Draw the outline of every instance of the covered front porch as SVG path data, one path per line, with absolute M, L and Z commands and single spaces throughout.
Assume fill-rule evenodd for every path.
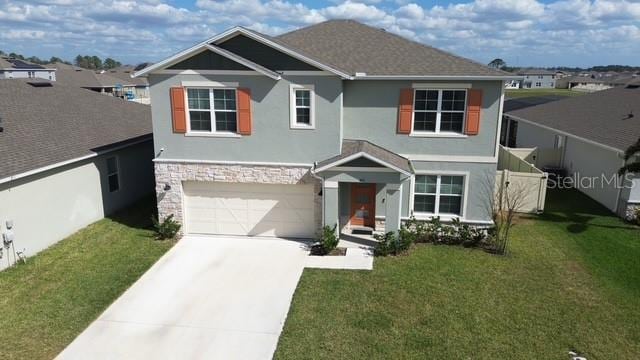
M 357 241 L 358 236 L 372 234 L 376 231 L 383 232 L 396 231 L 400 228 L 402 200 L 402 184 L 409 179 L 413 173 L 408 159 L 364 140 L 343 140 L 341 154 L 321 162 L 315 166 L 314 173 L 323 180 L 323 224 L 332 227 L 336 225 L 340 235 L 350 236 Z

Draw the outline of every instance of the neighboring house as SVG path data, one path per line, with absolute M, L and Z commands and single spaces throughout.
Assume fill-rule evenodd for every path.
M 505 83 L 505 89 L 520 89 L 522 86 L 523 79 L 513 79 L 513 80 L 507 81 Z
M 71 86 L 80 87 L 104 94 L 131 101 L 149 104 L 149 95 L 148 84 L 145 79 L 135 79 L 131 78 L 131 69 L 123 67 L 111 70 L 90 70 L 75 66 L 62 63 L 56 63 L 52 65 L 57 69 L 58 78 L 58 82 Z
M 52 81 L 56 81 L 56 69 L 52 68 L 46 68 L 42 65 L 36 64 L 23 60 L 2 56 L 0 59 L 0 79 L 38 78 Z
M 535 163 L 538 167 L 552 171 L 556 168 L 564 169 L 568 176 L 577 178 L 580 182 L 578 189 L 621 216 L 628 216 L 640 202 L 640 179 L 616 178 L 616 172 L 624 165 L 623 152 L 640 137 L 640 84 L 601 91 L 577 97 L 573 97 L 536 106 L 508 112 L 504 117 L 509 120 L 507 137 L 515 142 L 509 145 L 521 148 L 536 148 Z
M 424 220 L 440 215 L 445 221 L 456 217 L 473 224 L 492 224 L 487 205 L 492 196 L 495 178 L 504 83 L 514 76 L 351 20 L 331 20 L 273 38 L 238 26 L 135 73 L 148 78 L 151 87 L 154 139 L 157 156 L 155 163 L 158 206 L 161 216 L 173 214 L 189 234 L 253 235 L 313 238 L 321 225 L 339 225 L 339 230 L 398 230 L 401 221 L 413 216 Z
M 606 83 L 602 80 L 591 77 L 577 76 L 565 77 L 567 78 L 558 79 L 556 85 L 557 88 L 574 90 L 575 91 L 592 92 L 604 90 L 609 89 L 613 87 L 612 85 Z
M 0 233 L 6 232 L 6 221 L 12 221 L 14 225 L 16 251 L 26 249 L 26 254 L 33 255 L 83 227 L 153 192 L 154 186 L 152 158 L 153 148 L 150 107 L 123 101 L 64 84 L 39 80 L 15 79 L 0 81 L 0 155 Z M 8 265 L 5 251 L 0 262 L 0 270 Z
M 521 88 L 526 89 L 550 89 L 555 88 L 556 77 L 556 73 L 557 72 L 543 69 L 523 69 L 518 72 L 518 76 L 519 75 L 524 78 L 522 84 Z

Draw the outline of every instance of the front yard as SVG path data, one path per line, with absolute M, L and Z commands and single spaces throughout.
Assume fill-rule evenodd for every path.
M 568 350 L 574 349 L 591 359 L 640 359 L 640 230 L 619 220 L 587 197 L 575 191 L 549 191 L 546 214 L 539 216 L 523 216 L 515 228 L 509 255 L 505 257 L 488 254 L 480 250 L 459 247 L 426 245 L 418 246 L 406 256 L 377 258 L 372 272 L 305 270 L 295 295 L 276 354 L 276 359 L 366 359 L 370 358 L 461 359 L 568 359 Z
M 111 218 L 96 222 L 28 260 L 26 265 L 22 265 L 0 272 L 0 332 L 2 336 L 0 355 L 1 359 L 52 359 L 173 245 L 171 241 L 157 241 L 153 239 L 149 218 L 154 205 L 154 199 L 149 199 Z

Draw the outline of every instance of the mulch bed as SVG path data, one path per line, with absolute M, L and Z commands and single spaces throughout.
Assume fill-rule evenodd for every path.
M 310 256 L 345 256 L 346 254 L 347 248 L 345 248 L 339 247 L 333 250 L 328 253 L 325 253 L 323 247 L 320 245 L 313 245 L 310 252 Z

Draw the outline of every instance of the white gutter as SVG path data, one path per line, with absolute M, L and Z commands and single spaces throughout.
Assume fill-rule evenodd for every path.
M 125 144 L 103 151 L 94 152 L 83 156 L 67 160 L 49 165 L 24 172 L 0 179 L 0 184 L 2 184 L 10 182 L 33 175 L 37 174 L 53 169 L 65 166 L 66 165 L 92 158 L 108 153 L 122 149 L 131 146 L 152 140 L 152 137 L 149 136 L 135 142 Z
M 508 114 L 504 114 L 506 117 L 542 128 L 547 130 L 554 131 L 560 134 L 577 139 L 596 146 L 615 152 L 624 154 L 624 151 L 620 149 L 607 145 L 588 139 L 554 128 L 529 120 L 514 115 Z

